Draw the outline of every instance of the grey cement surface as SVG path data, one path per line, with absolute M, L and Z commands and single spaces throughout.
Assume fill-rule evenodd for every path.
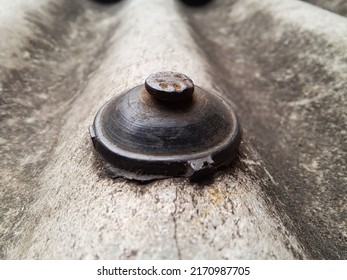
M 307 2 L 322 8 L 330 11 L 334 13 L 338 14 L 342 16 L 347 16 L 347 2 L 344 0 L 332 0 L 328 1 L 320 0 L 305 0 L 305 2 Z
M 299 1 L 216 1 L 202 8 L 189 8 L 174 1 L 125 1 L 109 6 L 101 6 L 88 1 L 52 1 L 42 6 L 39 1 L 17 14 L 18 33 L 8 31 L 13 21 L 0 21 L 6 28 L 0 28 L 0 35 L 14 42 L 10 50 L 2 44 L 0 51 L 8 58 L 0 60 L 1 105 L 0 248 L 0 257 L 4 259 L 208 259 L 343 259 L 347 258 L 346 123 L 347 24 L 344 18 Z M 193 184 L 185 179 L 176 178 L 149 183 L 144 185 L 122 179 L 113 180 L 106 175 L 94 152 L 87 130 L 100 106 L 114 95 L 143 82 L 148 75 L 159 70 L 181 71 L 191 77 L 195 83 L 231 100 L 245 130 L 239 157 L 233 165 L 217 173 L 215 179 L 202 185 Z
M 232 5 L 219 1 L 204 10 L 193 12 L 194 16 L 189 15 L 197 42 L 207 47 L 206 55 L 214 66 L 220 83 L 225 85 L 224 91 L 237 105 L 242 119 L 254 145 L 268 164 L 269 170 L 280 187 L 264 189 L 277 207 L 279 211 L 284 213 L 287 225 L 310 251 L 313 258 L 346 258 L 347 193 L 346 182 L 346 128 L 347 58 L 346 54 L 347 42 L 347 23 L 346 19 L 295 1 L 284 1 L 281 5 L 274 1 L 239 1 Z M 324 22 L 335 22 L 329 26 Z

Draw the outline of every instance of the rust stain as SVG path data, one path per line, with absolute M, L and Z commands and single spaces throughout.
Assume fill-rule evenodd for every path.
M 214 206 L 215 205 L 220 204 L 223 200 L 224 193 L 217 187 L 213 184 L 207 189 L 207 197 L 209 201 L 210 202 L 208 207 L 202 210 L 191 222 L 192 226 L 193 225 L 197 224 L 200 220 L 204 218 L 213 210 Z
M 216 204 L 220 203 L 223 197 L 223 194 L 221 190 L 213 184 L 207 189 L 209 199 L 212 203 Z

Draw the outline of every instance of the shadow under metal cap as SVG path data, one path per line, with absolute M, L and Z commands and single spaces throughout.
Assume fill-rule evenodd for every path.
M 236 156 L 241 137 L 241 130 L 237 119 L 231 107 L 225 100 L 194 85 L 191 79 L 182 74 L 173 72 L 159 72 L 148 77 L 143 85 L 139 85 L 116 96 L 103 105 L 96 115 L 94 122 L 90 129 L 90 134 L 95 148 L 107 163 L 114 176 L 143 181 L 178 176 L 188 177 L 194 180 L 208 174 L 212 174 L 218 167 L 228 165 Z

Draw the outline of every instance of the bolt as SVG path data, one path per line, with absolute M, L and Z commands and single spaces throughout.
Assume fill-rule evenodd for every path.
M 191 99 L 192 95 L 194 91 L 194 84 L 192 80 L 185 75 L 180 73 L 174 72 L 159 72 L 149 76 L 145 81 L 145 88 L 149 94 L 158 99 L 166 101 L 181 101 Z
M 123 177 L 143 181 L 166 178 L 172 176 L 183 176 L 198 180 L 214 173 L 217 168 L 227 165 L 236 157 L 241 137 L 241 130 L 235 114 L 229 104 L 221 98 L 193 84 L 192 80 L 183 74 L 172 72 L 159 72 L 148 77 L 145 81 L 145 85 L 138 85 L 128 90 L 123 94 L 118 94 L 100 108 L 90 129 L 90 134 L 94 147 L 106 163 L 105 168 L 114 177 Z

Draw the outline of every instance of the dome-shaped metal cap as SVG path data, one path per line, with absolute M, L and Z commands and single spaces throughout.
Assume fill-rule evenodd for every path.
M 203 175 L 213 173 L 217 167 L 229 164 L 235 158 L 241 137 L 241 131 L 236 117 L 231 107 L 225 100 L 202 89 L 194 84 L 189 78 L 182 74 L 173 72 L 160 72 L 146 78 L 145 85 L 139 85 L 116 96 L 109 101 L 99 110 L 91 127 L 90 132 L 95 148 L 108 164 L 114 175 L 141 181 L 169 177 L 182 176 L 197 179 Z

